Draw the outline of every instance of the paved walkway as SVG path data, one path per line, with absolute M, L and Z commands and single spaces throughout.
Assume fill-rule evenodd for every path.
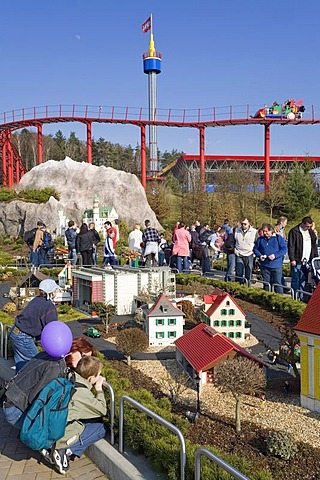
M 21 443 L 19 439 L 19 432 L 6 422 L 1 407 L 0 410 L 0 480 L 46 480 L 67 478 L 69 480 L 77 479 L 78 480 L 105 480 L 108 478 L 93 464 L 89 458 L 84 456 L 80 459 L 72 460 L 70 469 L 66 475 L 62 475 L 55 471 L 52 466 L 42 461 L 42 457 L 36 452 L 28 448 Z

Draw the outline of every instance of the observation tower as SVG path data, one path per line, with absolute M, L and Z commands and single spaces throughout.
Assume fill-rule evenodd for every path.
M 148 95 L 149 117 L 149 121 L 156 121 L 157 95 L 157 81 L 156 77 L 161 71 L 161 65 L 162 57 L 161 53 L 156 52 L 153 35 L 152 24 L 152 14 L 147 21 L 142 25 L 142 29 L 145 34 L 149 29 L 150 31 L 149 51 L 143 54 L 143 65 L 144 73 L 148 75 Z M 157 129 L 156 125 L 149 125 L 149 153 L 150 157 L 149 168 L 149 175 L 153 176 L 160 170 L 157 155 Z

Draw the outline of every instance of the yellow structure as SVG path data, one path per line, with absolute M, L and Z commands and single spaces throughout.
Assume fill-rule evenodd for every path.
M 319 283 L 310 300 L 295 329 L 300 341 L 301 349 L 301 390 L 300 397 L 302 406 L 316 412 L 320 412 L 320 311 L 319 307 L 320 303 L 320 285 Z

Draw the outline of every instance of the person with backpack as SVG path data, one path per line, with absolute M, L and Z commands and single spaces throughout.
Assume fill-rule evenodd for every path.
M 39 287 L 39 295 L 32 299 L 27 305 L 21 314 L 17 315 L 15 322 L 10 332 L 9 337 L 11 341 L 13 350 L 15 363 L 17 372 L 23 367 L 26 362 L 39 353 L 34 340 L 39 341 L 43 328 L 50 322 L 58 320 L 56 307 L 53 301 L 57 291 L 61 287 L 52 279 L 45 279 L 40 282 Z
M 45 228 L 45 224 L 41 221 L 39 220 L 36 227 L 30 230 L 25 232 L 23 238 L 26 243 L 28 246 L 30 251 L 29 254 L 29 261 L 32 266 L 36 266 L 37 267 L 39 265 L 38 260 L 38 256 L 36 250 L 33 248 L 37 232 L 41 230 L 43 228 Z
M 104 424 L 101 417 L 105 416 L 107 412 L 107 408 L 105 396 L 102 388 L 105 378 L 101 376 L 101 372 L 103 365 L 100 360 L 94 357 L 83 357 L 79 362 L 75 370 L 75 390 L 71 398 L 68 409 L 67 423 L 64 436 L 58 440 L 52 449 L 52 458 L 59 473 L 64 474 L 69 470 L 69 460 L 71 456 L 81 457 L 89 446 L 99 440 L 105 437 L 106 431 Z M 91 391 L 94 386 L 95 394 Z
M 53 357 L 44 351 L 39 353 L 25 364 L 25 366 L 6 384 L 3 406 L 4 417 L 8 423 L 17 429 L 21 429 L 26 413 L 36 399 L 38 395 L 49 382 L 57 378 L 68 378 L 82 357 L 86 356 L 97 355 L 92 343 L 84 337 L 79 337 L 74 339 L 69 352 L 65 357 L 61 358 Z M 45 452 L 41 452 L 43 456 Z

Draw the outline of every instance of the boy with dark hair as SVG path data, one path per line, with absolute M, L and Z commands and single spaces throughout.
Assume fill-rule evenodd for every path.
M 105 427 L 102 421 L 97 422 L 96 419 L 106 415 L 107 411 L 106 401 L 102 386 L 105 378 L 101 376 L 101 371 L 103 366 L 99 359 L 91 356 L 85 356 L 79 362 L 75 370 L 75 392 L 70 400 L 67 424 L 64 437 L 57 441 L 52 454 L 52 458 L 60 474 L 65 474 L 69 469 L 69 457 L 73 455 L 80 457 L 90 445 L 104 437 L 106 432 Z M 90 391 L 95 386 L 95 395 Z

